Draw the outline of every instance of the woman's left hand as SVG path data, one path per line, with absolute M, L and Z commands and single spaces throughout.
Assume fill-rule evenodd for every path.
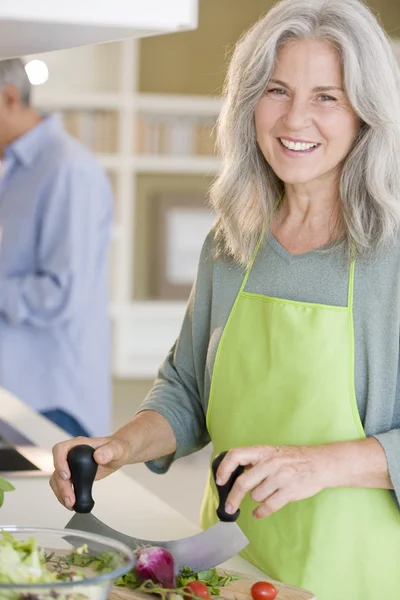
M 319 446 L 262 446 L 238 448 L 229 451 L 219 467 L 217 474 L 217 484 L 225 484 L 233 471 L 240 465 L 245 466 L 246 470 L 237 480 L 227 499 L 226 508 L 227 512 L 235 513 L 248 491 L 252 499 L 261 505 L 252 513 L 255 518 L 264 518 L 277 511 L 290 502 L 296 501 L 311 497 L 328 487 L 328 473 L 333 468 L 332 461 L 332 456 L 327 445 Z

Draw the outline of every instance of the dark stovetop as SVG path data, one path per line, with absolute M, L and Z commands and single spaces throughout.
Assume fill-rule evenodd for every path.
M 45 474 L 41 468 L 35 462 L 35 458 L 37 447 L 27 438 L 21 434 L 9 424 L 0 418 L 0 475 L 9 476 L 14 475 L 41 474 Z

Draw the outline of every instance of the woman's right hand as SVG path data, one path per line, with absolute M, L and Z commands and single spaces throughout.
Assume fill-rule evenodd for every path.
M 70 477 L 71 476 L 67 460 L 68 453 L 74 447 L 81 444 L 89 445 L 95 449 L 94 455 L 94 459 L 99 466 L 96 476 L 96 480 L 102 479 L 111 474 L 129 462 L 131 454 L 131 449 L 129 443 L 117 437 L 110 436 L 102 438 L 93 438 L 79 437 L 56 444 L 53 448 L 53 457 L 55 470 L 50 479 L 50 485 L 53 491 L 60 503 L 70 510 L 72 510 L 75 503 L 75 497 Z

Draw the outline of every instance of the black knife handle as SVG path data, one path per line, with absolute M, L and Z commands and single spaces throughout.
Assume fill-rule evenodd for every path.
M 244 473 L 244 467 L 239 465 L 231 475 L 227 483 L 221 486 L 216 485 L 219 497 L 219 505 L 216 512 L 220 521 L 227 522 L 233 522 L 237 520 L 240 514 L 239 508 L 234 514 L 230 514 L 225 511 L 225 506 L 227 498 L 232 488 L 238 477 Z M 226 451 L 219 454 L 212 462 L 212 471 L 215 484 L 216 482 L 216 474 L 219 467 L 227 453 Z
M 78 513 L 90 513 L 94 506 L 94 501 L 92 497 L 92 487 L 97 471 L 98 466 L 93 457 L 94 449 L 88 445 L 82 444 L 74 447 L 68 452 L 67 460 L 71 474 L 71 481 L 73 485 L 76 501 L 73 509 Z

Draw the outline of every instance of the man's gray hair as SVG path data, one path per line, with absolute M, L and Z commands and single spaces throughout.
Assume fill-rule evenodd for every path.
M 19 90 L 21 102 L 25 105 L 30 106 L 31 84 L 27 75 L 23 61 L 19 58 L 13 58 L 0 61 L 0 90 L 7 84 L 13 85 L 15 87 Z
M 243 264 L 248 264 L 261 234 L 283 192 L 283 184 L 265 160 L 257 144 L 254 117 L 254 111 L 273 73 L 279 49 L 287 42 L 294 39 L 314 39 L 330 42 L 338 51 L 342 61 L 345 87 L 350 101 L 362 124 L 360 133 L 342 168 L 340 186 L 341 207 L 346 247 L 350 250 L 354 245 L 360 255 L 375 251 L 393 241 L 400 230 L 400 72 L 387 36 L 371 11 L 360 0 L 282 0 L 238 42 L 230 65 L 224 92 L 225 101 L 218 123 L 218 145 L 223 161 L 223 167 L 211 190 L 212 205 L 219 216 L 217 235 L 230 255 Z

